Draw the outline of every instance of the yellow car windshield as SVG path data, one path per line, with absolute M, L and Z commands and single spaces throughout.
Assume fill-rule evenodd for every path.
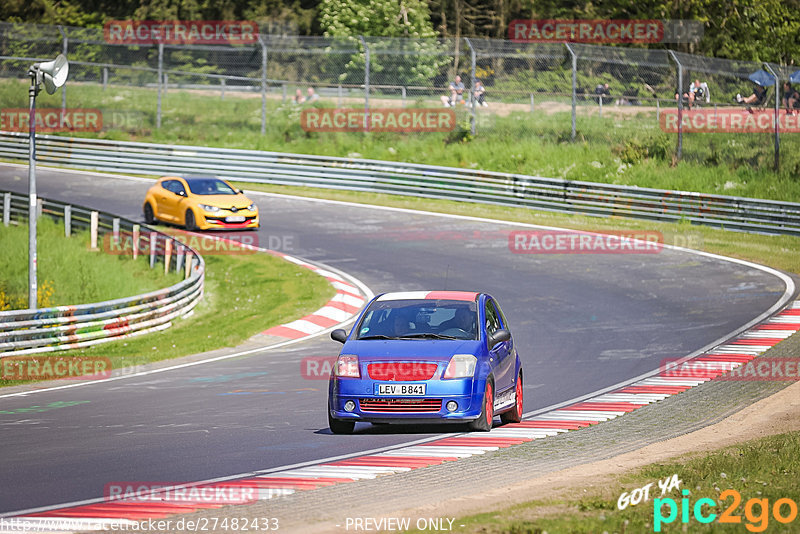
M 190 190 L 193 194 L 200 195 L 235 195 L 238 193 L 222 180 L 210 178 L 208 179 L 190 179 L 186 180 Z

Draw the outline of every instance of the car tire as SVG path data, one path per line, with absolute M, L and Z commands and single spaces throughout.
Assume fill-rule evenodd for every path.
M 518 423 L 522 421 L 523 407 L 523 389 L 522 374 L 521 370 L 517 377 L 517 380 L 515 386 L 516 389 L 515 394 L 515 402 L 514 407 L 510 410 L 501 414 L 500 417 L 503 424 L 514 423 Z
M 491 380 L 487 379 L 485 391 L 482 403 L 482 408 L 480 417 L 470 423 L 470 430 L 475 431 L 486 432 L 491 431 L 494 414 L 493 407 L 494 401 L 493 384 Z
M 328 413 L 328 425 L 330 429 L 333 434 L 352 434 L 354 430 L 355 425 L 355 421 L 346 421 L 334 419 L 330 414 L 330 407 Z
M 148 202 L 144 204 L 143 212 L 144 220 L 146 224 L 151 225 L 155 224 L 156 221 L 154 216 L 154 212 L 151 204 Z
M 193 231 L 197 230 L 197 228 L 195 220 L 195 216 L 191 210 L 187 210 L 185 214 L 184 224 L 186 231 Z

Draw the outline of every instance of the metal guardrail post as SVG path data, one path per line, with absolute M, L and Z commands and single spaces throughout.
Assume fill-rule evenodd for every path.
M 156 128 L 160 129 L 161 125 L 162 103 L 162 87 L 163 65 L 163 43 L 158 43 L 158 59 L 157 82 L 157 105 Z
M 572 62 L 572 82 L 571 95 L 572 99 L 571 124 L 571 139 L 574 141 L 576 137 L 576 114 L 577 92 L 577 56 L 573 50 L 569 43 L 564 43 L 571 57 Z
M 470 50 L 471 70 L 471 78 L 470 101 L 471 107 L 470 124 L 471 134 L 476 135 L 477 110 L 477 103 L 474 92 L 476 77 L 476 53 L 469 38 L 464 38 Z
M 265 135 L 266 127 L 266 108 L 267 86 L 267 53 L 268 55 L 267 47 L 260 34 L 258 36 L 258 40 L 261 45 L 262 57 L 262 61 L 261 68 L 262 72 L 261 83 L 261 97 L 262 101 L 261 110 L 261 135 Z
M 112 241 L 115 247 L 119 246 L 120 242 L 120 218 L 112 218 Z
M 157 232 L 150 232 L 148 246 L 149 244 L 150 257 L 149 255 L 150 269 L 154 268 L 155 264 L 157 243 Z
M 365 131 L 369 130 L 368 126 L 369 120 L 369 96 L 370 88 L 369 84 L 370 72 L 370 50 L 368 45 L 364 36 L 358 36 L 363 45 L 365 50 L 365 65 L 364 78 L 365 102 L 364 127 Z
M 139 252 L 140 232 L 140 225 L 136 224 L 132 226 L 132 257 L 135 261 L 138 257 Z
M 65 205 L 64 208 L 64 225 L 65 237 L 70 237 L 71 235 L 72 210 L 72 205 Z
M 4 226 L 9 226 L 10 220 L 10 212 L 11 194 L 12 193 L 8 192 L 3 195 L 4 199 L 3 200 L 3 222 Z
M 774 146 L 774 169 L 777 173 L 780 169 L 780 135 L 779 126 L 780 122 L 779 118 L 780 110 L 780 92 L 781 88 L 779 86 L 780 81 L 778 76 L 769 63 L 764 62 L 763 65 L 773 77 L 775 82 L 775 102 L 774 129 L 775 133 Z
M 98 249 L 98 237 L 99 215 L 98 211 L 92 211 L 90 215 L 90 247 L 93 251 Z
M 677 97 L 678 119 L 678 135 L 676 159 L 680 161 L 682 157 L 683 137 L 683 126 L 682 122 L 683 112 L 682 94 L 683 82 L 683 68 L 676 55 L 672 50 L 666 50 L 677 66 L 678 80 L 677 79 L 678 87 L 677 91 L 678 99 Z

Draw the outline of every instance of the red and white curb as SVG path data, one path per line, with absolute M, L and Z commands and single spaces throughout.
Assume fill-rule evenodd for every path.
M 211 487 L 217 492 L 234 489 L 240 492 L 249 491 L 261 500 L 303 491 L 408 471 L 465 458 L 582 428 L 615 418 L 708 381 L 750 361 L 800 330 L 800 301 L 795 301 L 778 314 L 740 334 L 735 338 L 688 361 L 702 364 L 703 373 L 687 377 L 661 372 L 598 396 L 545 412 L 519 423 L 500 426 L 487 433 L 475 432 L 448 435 L 354 457 L 336 459 L 243 478 L 190 485 L 197 492 Z M 137 501 L 94 501 L 84 504 L 27 514 L 23 517 L 7 518 L 38 529 L 48 525 L 51 530 L 100 530 L 106 524 L 166 518 L 172 515 L 223 507 L 201 500 L 169 500 L 154 492 L 144 500 L 139 494 Z M 68 520 L 60 529 L 47 521 Z M 289 323 L 286 327 L 298 333 L 302 330 Z
M 317 266 L 300 259 L 279 252 L 269 251 L 272 253 L 300 266 L 307 268 L 326 278 L 336 291 L 336 295 L 324 306 L 311 314 L 297 320 L 281 325 L 272 327 L 261 334 L 291 339 L 297 339 L 316 334 L 346 321 L 356 315 L 368 300 L 362 293 L 360 289 L 336 272 Z

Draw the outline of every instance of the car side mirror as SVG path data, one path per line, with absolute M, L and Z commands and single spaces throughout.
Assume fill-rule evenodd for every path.
M 187 197 L 186 192 L 181 190 L 176 193 L 178 196 Z
M 489 336 L 489 342 L 490 348 L 492 348 L 499 343 L 507 341 L 511 339 L 511 335 L 509 331 L 505 329 L 500 329 L 495 332 Z
M 341 343 L 345 343 L 347 339 L 347 334 L 346 330 L 342 329 L 335 329 L 330 334 L 331 339 L 337 341 Z

